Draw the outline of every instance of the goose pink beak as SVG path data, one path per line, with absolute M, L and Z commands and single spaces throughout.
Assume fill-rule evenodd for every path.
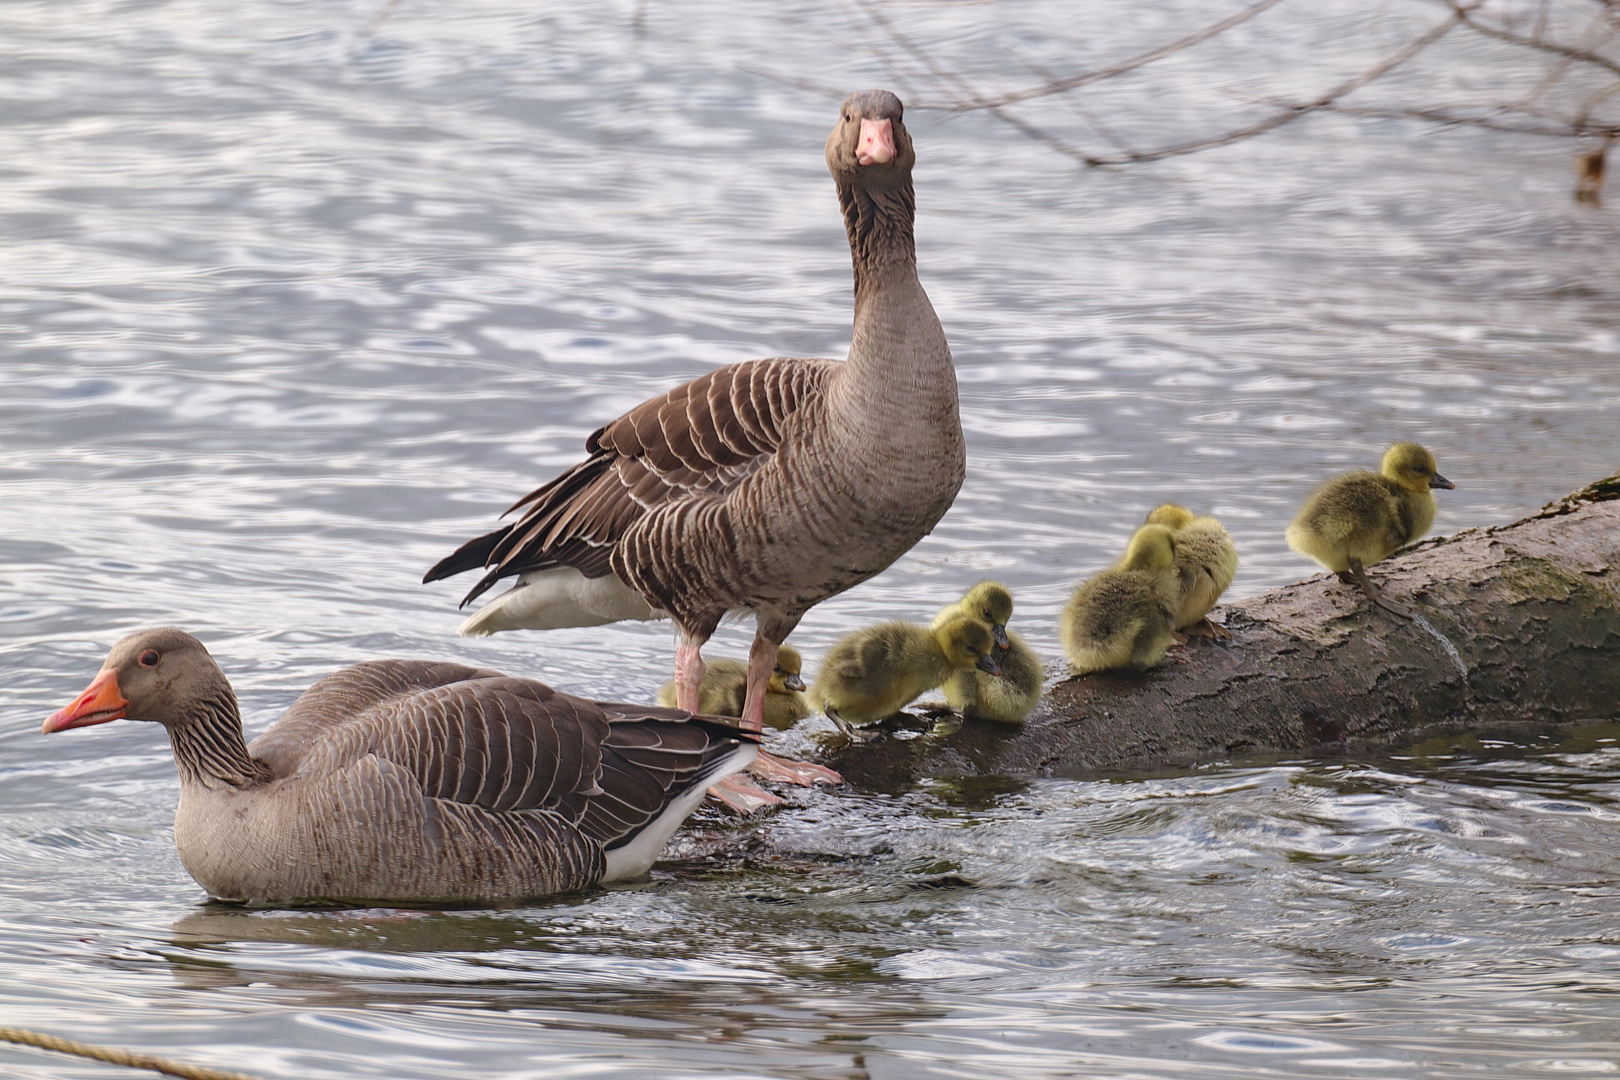
M 857 161 L 863 166 L 875 163 L 887 163 L 893 160 L 895 155 L 891 120 L 862 118 L 860 122 L 859 139 L 857 149 Z
M 47 734 L 73 728 L 95 725 L 126 717 L 128 702 L 122 697 L 114 669 L 101 671 L 86 690 L 68 706 L 53 713 L 44 721 L 41 732 Z

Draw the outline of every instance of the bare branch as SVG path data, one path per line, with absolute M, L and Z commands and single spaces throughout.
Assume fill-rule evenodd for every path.
M 1459 9 L 1450 17 L 1419 36 L 1393 55 L 1309 102 L 1293 104 L 1254 124 L 1217 136 L 1155 150 L 1109 158 L 1092 159 L 1093 164 L 1125 164 L 1176 156 L 1244 140 L 1281 126 L 1311 112 L 1323 110 L 1341 98 L 1382 77 L 1411 59 L 1437 41 L 1462 21 L 1470 7 Z
M 1458 21 L 1480 34 L 1515 45 L 1547 52 L 1574 60 L 1599 66 L 1620 76 L 1620 62 L 1586 49 L 1565 45 L 1536 36 L 1526 36 L 1503 27 L 1482 22 L 1472 17 L 1479 4 L 1464 7 L 1455 0 L 1444 0 L 1445 5 L 1452 10 Z
M 1174 41 L 1107 68 L 1052 81 L 1040 86 L 992 97 L 971 96 L 965 99 L 943 103 L 921 102 L 910 107 L 918 109 L 957 112 L 999 108 L 1016 103 L 1061 93 L 1120 75 L 1196 45 L 1258 15 L 1283 0 L 1259 0 L 1235 14 Z
M 1620 126 L 1589 125 L 1580 129 L 1571 126 L 1543 127 L 1508 123 L 1491 116 L 1456 115 L 1446 107 L 1426 109 L 1389 109 L 1367 108 L 1329 104 L 1322 110 L 1341 114 L 1373 118 L 1398 119 L 1412 119 L 1449 126 L 1467 126 L 1510 133 L 1564 138 L 1620 136 Z

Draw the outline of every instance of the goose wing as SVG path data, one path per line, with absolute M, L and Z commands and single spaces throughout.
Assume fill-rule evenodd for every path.
M 515 522 L 470 541 L 432 568 L 423 578 L 426 583 L 479 567 L 488 571 L 462 602 L 470 603 L 501 578 L 560 565 L 572 566 L 591 579 L 611 572 L 612 549 L 624 532 L 647 512 L 674 501 L 695 496 L 725 494 L 776 454 L 789 434 L 792 418 L 821 395 L 838 361 L 776 357 L 722 367 L 645 402 L 593 433 L 587 441 L 588 458 L 519 500 L 507 513 L 523 511 Z
M 542 682 L 459 665 L 416 661 L 376 661 L 345 670 L 314 685 L 252 749 L 257 757 L 295 743 L 306 748 L 298 763 L 304 771 L 337 771 L 370 754 L 408 774 L 424 797 L 495 815 L 550 810 L 573 824 L 608 849 L 630 840 L 678 795 L 708 781 L 742 745 L 758 738 L 719 721 L 660 707 L 596 702 L 556 691 Z

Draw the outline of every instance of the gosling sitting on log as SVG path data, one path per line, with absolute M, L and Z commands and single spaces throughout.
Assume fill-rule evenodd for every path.
M 1172 529 L 1159 523 L 1141 526 L 1132 537 L 1123 560 L 1079 586 L 1060 617 L 1060 639 L 1077 674 L 1123 668 L 1142 670 L 1156 665 L 1173 639 L 1175 619 L 1181 604 Z
M 1285 534 L 1289 547 L 1321 563 L 1344 583 L 1359 586 L 1374 606 L 1400 618 L 1411 619 L 1414 614 L 1384 600 L 1363 571 L 1425 534 L 1432 526 L 1437 507 L 1431 488 L 1453 489 L 1455 485 L 1437 472 L 1434 457 L 1416 442 L 1401 442 L 1390 447 L 1384 454 L 1379 475 L 1363 469 L 1346 473 L 1324 483 L 1310 495 Z
M 763 722 L 772 729 L 783 730 L 811 714 L 804 692 L 806 687 L 802 677 L 802 658 L 794 647 L 783 644 L 778 647 L 776 663 L 766 687 Z M 700 685 L 699 714 L 741 717 L 746 695 L 747 667 L 744 662 L 728 658 L 709 661 Z M 672 679 L 659 689 L 656 700 L 662 707 L 675 708 L 676 684 Z
M 1222 524 L 1214 517 L 1202 517 L 1174 503 L 1164 503 L 1146 515 L 1145 524 L 1159 524 L 1170 528 L 1173 534 L 1180 601 L 1174 629 L 1187 635 L 1224 639 L 1232 638 L 1230 631 L 1209 621 L 1207 616 L 1234 578 L 1238 563 L 1236 546 Z
M 859 739 L 850 726 L 871 724 L 896 714 L 922 694 L 940 686 L 953 671 L 976 668 L 995 675 L 1000 669 L 994 655 L 995 641 L 989 627 L 978 619 L 958 614 L 935 628 L 900 621 L 881 623 L 854 632 L 839 640 L 824 658 L 810 692 L 811 702 L 850 735 Z
M 998 647 L 994 656 L 1001 670 L 998 676 L 976 669 L 954 670 L 942 686 L 947 703 L 962 716 L 1004 723 L 1022 723 L 1039 703 L 1044 677 L 1043 665 L 1039 657 L 1021 638 L 1005 628 L 1013 610 L 1013 601 L 1009 591 L 998 582 L 984 581 L 975 585 L 956 603 L 943 608 L 931 624 L 936 629 L 955 616 L 966 615 L 988 622 Z

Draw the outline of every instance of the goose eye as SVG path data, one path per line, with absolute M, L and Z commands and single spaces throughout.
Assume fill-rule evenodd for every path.
M 160 655 L 156 650 L 148 649 L 141 654 L 138 661 L 141 666 L 148 667 L 155 667 L 159 663 Z

